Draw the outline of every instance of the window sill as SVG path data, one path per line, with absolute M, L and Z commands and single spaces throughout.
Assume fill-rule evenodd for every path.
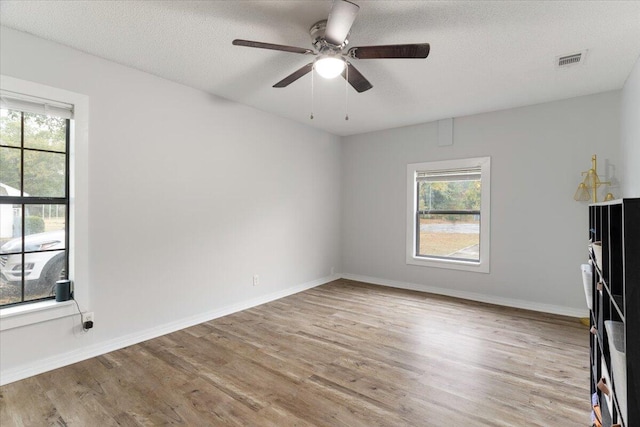
M 451 260 L 435 258 L 423 257 L 407 256 L 406 263 L 410 265 L 414 265 L 426 267 L 431 267 L 467 271 L 485 273 L 489 273 L 489 263 L 481 260 L 480 262 L 456 260 Z
M 58 302 L 54 300 L 51 300 L 0 309 L 0 331 L 8 330 L 38 323 L 78 314 L 73 300 Z

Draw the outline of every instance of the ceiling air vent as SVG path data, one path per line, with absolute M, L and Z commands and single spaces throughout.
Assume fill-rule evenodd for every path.
M 582 55 L 583 54 L 580 53 L 576 54 L 560 57 L 558 61 L 558 66 L 564 66 L 577 63 L 580 62 Z
M 561 68 L 579 64 L 583 62 L 586 51 L 580 52 L 562 56 L 556 57 L 556 67 Z

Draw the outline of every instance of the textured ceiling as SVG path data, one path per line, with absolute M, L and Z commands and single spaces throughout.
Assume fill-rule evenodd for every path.
M 332 80 L 315 79 L 314 121 L 309 119 L 311 108 L 311 74 L 280 90 L 271 86 L 310 60 L 308 56 L 231 45 L 231 40 L 238 38 L 311 48 L 308 27 L 327 16 L 332 1 L 1 1 L 0 23 L 144 71 L 340 135 L 347 135 L 567 98 L 621 88 L 640 54 L 640 1 L 494 1 L 357 1 L 361 8 L 351 32 L 350 46 L 428 42 L 432 51 L 426 60 L 383 59 L 379 60 L 354 60 L 354 64 L 375 87 L 359 95 L 349 87 L 347 104 L 350 120 L 345 122 L 345 81 L 340 78 Z M 554 64 L 558 56 L 587 50 L 585 63 L 560 70 Z

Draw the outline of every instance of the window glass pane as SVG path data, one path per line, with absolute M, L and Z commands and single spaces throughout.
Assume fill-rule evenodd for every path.
M 24 113 L 24 147 L 38 149 L 56 151 L 62 152 L 66 151 L 66 119 L 30 113 Z
M 480 210 L 481 183 L 479 179 L 474 180 L 454 181 L 423 181 L 418 183 L 419 197 L 419 210 Z
M 65 197 L 65 154 L 43 152 L 24 150 L 24 192 L 28 195 L 34 197 Z
M 25 254 L 24 272 L 25 276 L 25 301 L 53 296 L 55 289 L 55 281 L 67 278 L 67 275 L 65 251 L 55 251 L 51 252 L 38 252 Z
M 0 304 L 9 304 L 21 301 L 22 293 L 22 257 L 21 253 L 22 247 L 21 230 L 20 221 L 22 205 L 0 204 Z
M 472 214 L 454 215 L 442 214 L 420 215 L 417 255 L 453 258 L 478 261 L 480 249 L 480 216 Z
M 0 196 L 21 196 L 20 191 L 20 178 L 21 172 L 20 167 L 21 153 L 20 149 L 5 147 L 0 147 Z
M 6 282 L 3 277 L 0 277 L 0 305 L 11 304 L 16 303 L 21 301 L 21 286 L 19 281 L 12 283 Z
M 21 219 L 22 205 L 18 204 L 14 205 L 10 204 L 0 204 L 0 254 L 15 253 L 19 253 L 22 249 L 22 242 L 20 238 L 22 234 L 21 223 Z M 2 264 L 0 262 L 0 268 L 2 268 Z
M 4 145 L 20 147 L 21 143 L 21 113 L 17 111 L 4 109 L 0 109 L 0 145 Z
M 52 250 L 65 248 L 65 205 L 46 204 L 44 205 L 25 205 L 25 252 Z M 20 218 L 16 219 L 19 223 Z

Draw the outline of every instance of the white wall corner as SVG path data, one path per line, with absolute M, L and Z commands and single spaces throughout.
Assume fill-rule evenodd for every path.
M 453 118 L 438 120 L 438 146 L 449 146 L 453 145 Z

